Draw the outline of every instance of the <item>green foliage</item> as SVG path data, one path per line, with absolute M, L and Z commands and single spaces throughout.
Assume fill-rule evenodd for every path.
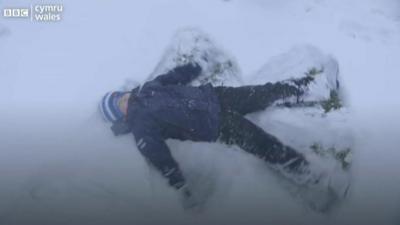
M 330 111 L 340 109 L 342 106 L 343 108 L 342 102 L 339 96 L 339 94 L 337 90 L 331 90 L 329 99 L 321 102 L 321 105 L 325 112 L 325 113 L 330 112 Z M 318 74 L 322 73 L 324 70 L 324 68 L 318 69 L 314 67 L 310 69 L 309 70 L 309 71 L 304 74 L 307 76 L 314 77 Z
M 333 157 L 333 158 L 341 163 L 343 169 L 346 170 L 350 167 L 351 159 L 350 160 L 351 153 L 351 149 L 349 148 L 338 150 L 334 147 L 331 147 L 327 149 L 324 149 L 323 146 L 318 143 L 313 143 L 310 147 L 314 153 L 322 157 Z
M 342 162 L 342 165 L 343 169 L 348 169 L 350 166 L 350 162 L 347 158 L 349 157 L 351 153 L 351 149 L 350 148 L 346 148 L 345 150 L 339 152 L 335 154 L 336 159 Z
M 306 76 L 310 76 L 313 77 L 317 75 L 318 74 L 322 73 L 324 70 L 323 68 L 319 69 L 318 69 L 314 67 L 312 67 L 309 71 L 305 73 Z
M 325 112 L 325 113 L 330 112 L 330 111 L 339 109 L 343 107 L 342 102 L 337 91 L 335 90 L 331 90 L 330 94 L 330 98 L 327 100 L 322 102 L 321 105 Z

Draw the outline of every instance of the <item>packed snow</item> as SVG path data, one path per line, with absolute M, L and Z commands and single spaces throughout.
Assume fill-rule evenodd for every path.
M 168 0 L 131 1 L 115 0 L 59 1 L 52 2 L 64 5 L 62 21 L 50 23 L 0 17 L 0 220 L 0 224 L 254 224 L 399 224 L 400 196 L 399 155 L 400 113 L 398 63 L 400 56 L 400 2 L 393 0 L 354 0 L 350 1 L 306 0 L 291 1 L 253 0 L 201 0 L 196 1 Z M 354 148 L 352 171 L 353 180 L 350 195 L 340 206 L 328 214 L 318 213 L 308 209 L 283 188 L 278 180 L 261 161 L 235 148 L 216 143 L 198 143 L 169 140 L 168 144 L 177 160 L 201 190 L 207 202 L 202 212 L 187 212 L 182 209 L 177 195 L 156 172 L 150 169 L 137 150 L 132 135 L 114 138 L 107 124 L 102 123 L 97 108 L 98 101 L 106 91 L 122 88 L 128 82 L 142 83 L 155 71 L 175 32 L 183 27 L 197 27 L 211 35 L 238 64 L 242 75 L 247 80 L 261 71 L 269 71 L 276 77 L 290 65 L 282 54 L 295 51 L 298 46 L 313 46 L 336 58 L 339 64 L 341 84 L 346 93 L 346 119 L 331 114 L 310 124 L 301 119 L 303 114 L 297 113 L 297 119 L 289 110 L 281 109 L 278 113 L 272 109 L 262 116 L 250 115 L 264 127 L 269 127 L 276 135 L 284 138 L 288 135 L 279 129 L 282 123 L 290 123 L 299 140 L 305 133 L 301 128 L 310 130 L 314 127 L 330 129 L 340 139 L 337 143 L 351 143 Z M 44 2 L 23 0 L 0 0 L 0 8 L 25 7 Z M 273 67 L 280 62 L 287 67 Z M 344 126 L 349 133 L 341 132 Z M 298 59 L 288 58 L 292 63 Z

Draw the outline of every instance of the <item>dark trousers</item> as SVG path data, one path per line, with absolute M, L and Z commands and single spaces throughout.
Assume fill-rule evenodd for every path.
M 263 110 L 269 106 L 277 100 L 300 95 L 300 90 L 294 86 L 287 84 L 278 82 L 273 84 L 269 83 L 261 85 L 234 87 L 214 87 L 221 105 L 221 113 L 220 140 L 229 145 L 235 144 L 245 151 L 254 155 L 264 160 L 270 164 L 291 173 L 304 173 L 304 167 L 309 164 L 302 154 L 296 151 L 292 148 L 283 144 L 275 137 L 245 118 L 244 115 L 253 112 Z

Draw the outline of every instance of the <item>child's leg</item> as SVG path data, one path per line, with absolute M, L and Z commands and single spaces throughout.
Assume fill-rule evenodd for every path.
M 311 78 L 306 77 L 298 80 L 294 80 L 290 82 L 267 83 L 263 85 L 255 85 L 236 87 L 215 87 L 216 92 L 219 98 L 221 104 L 222 110 L 228 111 L 234 111 L 239 113 L 243 115 L 249 113 L 263 110 L 278 100 L 293 97 L 297 98 L 302 95 L 305 91 L 301 88 L 308 84 Z
M 307 167 L 309 164 L 303 155 L 292 148 L 283 144 L 275 137 L 254 124 L 239 114 L 234 112 L 222 112 L 221 117 L 220 140 L 225 143 L 230 145 L 234 144 L 237 145 L 245 151 L 254 155 L 264 160 L 270 165 L 279 169 L 288 174 L 299 175 L 307 174 Z

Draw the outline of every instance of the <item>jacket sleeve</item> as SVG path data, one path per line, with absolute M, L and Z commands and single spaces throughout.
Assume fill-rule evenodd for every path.
M 163 85 L 177 85 L 175 84 L 185 85 L 187 84 L 199 76 L 201 72 L 201 67 L 197 64 L 192 64 L 190 63 L 185 65 L 177 67 L 174 69 L 165 74 L 160 75 L 155 78 L 154 81 L 156 81 L 162 84 Z
M 156 168 L 164 177 L 168 179 L 169 185 L 178 189 L 182 187 L 185 183 L 185 179 L 177 163 L 172 156 L 169 149 L 164 140 L 160 134 L 157 128 L 153 128 L 150 126 L 145 126 L 136 124 L 132 131 L 135 137 L 137 148 L 150 164 Z

